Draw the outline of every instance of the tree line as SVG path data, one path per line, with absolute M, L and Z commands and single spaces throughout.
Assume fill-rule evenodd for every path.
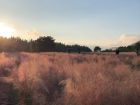
M 74 45 L 66 45 L 60 42 L 55 42 L 55 39 L 53 37 L 49 36 L 40 37 L 36 40 L 32 40 L 32 39 L 28 41 L 29 40 L 24 40 L 19 37 L 12 37 L 8 38 L 0 36 L 0 52 L 67 52 L 67 48 L 69 47 L 71 48 L 71 52 L 77 52 L 80 47 L 80 49 L 81 51 L 86 52 L 91 52 L 91 49 L 86 46 L 81 46 L 76 44 Z
M 128 46 L 122 46 L 118 47 L 119 51 L 122 52 L 133 52 L 138 48 L 139 51 L 140 49 L 140 43 L 136 43 L 135 45 L 131 46 L 132 45 Z M 110 49 L 106 49 L 106 50 L 101 51 L 103 52 L 114 52 L 114 50 Z

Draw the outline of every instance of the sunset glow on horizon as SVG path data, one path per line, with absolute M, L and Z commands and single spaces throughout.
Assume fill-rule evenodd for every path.
M 7 37 L 7 38 L 11 37 L 11 33 L 15 31 L 16 30 L 10 27 L 5 25 L 5 23 L 0 23 L 0 36 Z

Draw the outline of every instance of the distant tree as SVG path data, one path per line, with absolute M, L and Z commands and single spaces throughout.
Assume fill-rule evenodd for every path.
M 80 49 L 81 52 L 92 52 L 92 51 L 89 47 L 85 46 L 81 46 Z
M 30 40 L 29 42 L 26 40 L 25 40 L 21 43 L 23 43 L 23 51 L 28 52 L 30 51 Z
M 4 40 L 2 39 L 4 39 L 1 35 L 0 38 L 0 52 L 4 51 L 3 50 L 3 46 Z
M 54 41 L 53 37 L 49 36 L 45 37 L 41 37 L 37 39 L 37 48 L 38 52 L 50 52 L 55 51 L 55 41 L 54 43 L 55 39 Z
M 76 44 L 74 45 L 67 45 L 60 43 L 56 43 L 55 50 L 57 52 L 67 52 L 67 48 L 70 47 L 71 48 L 71 52 L 77 52 L 80 47 L 80 51 L 83 52 L 91 52 L 92 50 L 86 46 L 81 46 Z
M 53 51 L 60 52 L 67 52 L 67 47 L 70 46 L 71 50 L 71 52 L 77 52 L 80 47 L 80 51 L 83 52 L 91 52 L 91 49 L 86 46 L 81 46 L 76 44 L 74 45 L 66 45 L 61 43 L 57 43 L 53 42 L 56 41 L 50 36 L 45 37 L 41 37 L 36 40 L 32 40 L 32 38 L 30 41 L 24 40 L 19 37 L 14 37 L 8 38 L 0 36 L 0 52 L 20 52 L 24 51 L 25 52 L 46 52 L 50 51 L 49 52 Z
M 31 40 L 30 45 L 30 52 L 37 52 L 37 46 L 36 41 Z
M 66 52 L 67 50 L 67 46 L 66 48 L 65 44 L 62 44 L 61 42 L 59 43 L 54 43 L 56 44 L 55 47 L 55 51 L 58 52 Z
M 96 52 L 101 51 L 101 48 L 99 46 L 95 46 L 94 51 Z
M 120 52 L 128 52 L 127 47 L 126 46 L 122 46 L 118 48 Z
M 113 50 L 111 49 L 107 49 L 102 51 L 100 52 L 113 52 Z
M 136 43 L 135 46 L 135 50 L 137 47 L 139 51 L 140 49 L 140 43 Z
M 134 51 L 133 50 L 133 46 L 128 46 L 126 47 L 128 52 Z

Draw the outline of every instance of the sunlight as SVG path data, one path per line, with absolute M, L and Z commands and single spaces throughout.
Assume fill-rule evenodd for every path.
M 7 37 L 7 38 L 11 37 L 11 32 L 12 32 L 16 31 L 14 29 L 10 27 L 5 25 L 4 23 L 0 23 L 0 36 Z

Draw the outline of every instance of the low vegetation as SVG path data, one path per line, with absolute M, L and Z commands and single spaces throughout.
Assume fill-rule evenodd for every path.
M 128 53 L 121 53 L 120 55 L 116 55 L 113 53 L 87 53 L 77 54 L 57 53 L 52 52 L 50 53 L 26 53 L 22 52 L 20 53 L 0 53 L 0 105 L 4 104 L 5 105 L 139 105 L 140 103 L 140 58 L 136 56 L 134 52 Z

